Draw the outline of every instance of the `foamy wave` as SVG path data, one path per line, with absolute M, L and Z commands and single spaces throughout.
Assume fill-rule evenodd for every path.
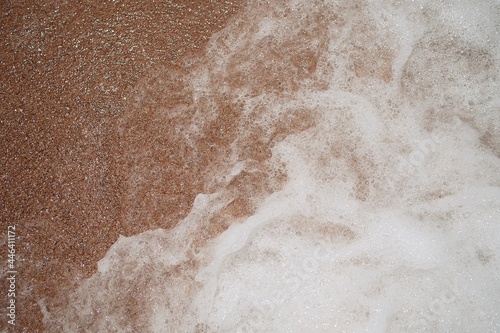
M 499 330 L 500 179 L 499 32 L 500 7 L 496 1 L 470 2 L 382 1 L 254 1 L 222 31 L 213 36 L 203 58 L 186 60 L 184 69 L 159 71 L 139 84 L 133 99 L 134 107 L 143 111 L 140 125 L 135 112 L 124 116 L 122 130 L 130 173 L 127 218 L 144 224 L 150 219 L 162 219 L 175 226 L 168 230 L 158 229 L 118 240 L 99 263 L 99 271 L 66 296 L 64 306 L 55 306 L 45 311 L 45 326 L 66 332 L 307 332 L 494 332 Z M 179 222 L 169 209 L 184 196 L 197 196 L 186 218 Z M 140 131 L 154 134 L 152 143 L 134 139 Z

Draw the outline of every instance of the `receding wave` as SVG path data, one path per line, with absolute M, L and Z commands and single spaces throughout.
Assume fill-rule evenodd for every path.
M 120 138 L 127 153 L 124 159 L 128 173 L 125 217 L 129 223 L 146 224 L 160 220 L 170 227 L 119 239 L 99 263 L 99 271 L 63 296 L 60 305 L 45 310 L 44 324 L 52 331 L 77 332 L 489 332 L 499 331 L 500 171 L 499 23 L 500 7 L 496 1 L 337 1 L 252 1 L 223 30 L 213 35 L 203 56 L 185 59 L 182 67 L 158 70 L 141 80 L 129 98 L 129 109 L 120 120 Z M 186 207 L 186 198 L 196 198 Z

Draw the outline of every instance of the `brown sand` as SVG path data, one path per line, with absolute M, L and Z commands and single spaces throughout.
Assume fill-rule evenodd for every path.
M 148 129 L 148 116 L 141 116 L 145 109 L 132 108 L 126 97 L 130 96 L 140 79 L 155 71 L 159 65 L 165 71 L 176 67 L 179 60 L 187 54 L 194 56 L 203 48 L 208 38 L 224 24 L 241 7 L 242 1 L 227 1 L 215 2 L 210 0 L 141 2 L 142 1 L 70 1 L 1 1 L 0 56 L 1 94 L 0 119 L 1 193 L 0 197 L 2 234 L 6 233 L 7 225 L 16 225 L 17 313 L 15 332 L 43 332 L 42 315 L 36 300 L 44 298 L 48 305 L 59 290 L 95 272 L 97 262 L 120 234 L 131 235 L 154 227 L 170 227 L 187 213 L 197 189 L 188 187 L 182 181 L 186 175 L 179 171 L 170 181 L 175 195 L 171 202 L 149 203 L 143 198 L 137 205 L 147 205 L 141 208 L 132 205 L 141 194 L 130 196 L 125 187 L 130 185 L 130 165 L 122 152 L 131 150 L 137 140 L 145 140 L 143 129 Z M 158 203 L 164 206 L 160 213 L 153 210 L 152 216 L 142 216 L 140 212 L 147 212 Z M 7 281 L 2 273 L 2 305 L 6 302 Z M 1 258 L 8 258 L 5 242 L 0 251 Z M 0 328 L 8 327 L 3 313 Z M 117 133 L 119 128 L 126 128 L 125 135 Z M 141 133 L 141 137 L 135 141 L 134 133 Z M 131 110 L 127 116 L 123 119 L 124 110 Z

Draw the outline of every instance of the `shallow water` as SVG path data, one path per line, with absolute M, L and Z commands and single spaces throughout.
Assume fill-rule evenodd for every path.
M 121 143 L 124 174 L 121 223 L 132 226 L 149 226 L 154 229 L 117 240 L 98 263 L 97 272 L 55 297 L 55 301 L 39 300 L 47 331 L 82 332 L 490 332 L 500 331 L 499 303 L 500 161 L 499 33 L 500 5 L 494 1 L 338 1 L 255 1 L 245 7 L 222 30 L 212 35 L 204 52 L 183 58 L 176 67 L 164 66 L 142 77 L 127 96 L 124 112 L 117 117 L 117 140 Z

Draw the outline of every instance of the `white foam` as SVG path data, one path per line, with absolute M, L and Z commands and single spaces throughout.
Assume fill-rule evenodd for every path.
M 499 58 L 497 43 L 489 43 L 498 37 L 498 1 L 457 2 L 337 1 L 254 2 L 222 32 L 213 36 L 206 55 L 208 66 L 193 70 L 203 76 L 192 75 L 196 106 L 205 94 L 222 94 L 234 103 L 242 102 L 244 116 L 239 123 L 239 135 L 231 144 L 231 155 L 210 181 L 224 185 L 213 194 L 197 194 L 190 215 L 170 231 L 158 230 L 118 240 L 99 263 L 99 271 L 71 294 L 69 307 L 46 311 L 46 326 L 64 323 L 67 333 L 81 326 L 91 330 L 125 331 L 139 328 L 145 332 L 382 332 L 455 331 L 495 332 L 500 330 L 500 239 L 500 179 L 498 94 Z M 228 221 L 229 228 L 211 238 L 200 231 L 239 194 L 253 195 L 258 207 L 250 216 Z M 262 172 L 264 165 L 274 171 L 284 168 L 288 181 L 269 192 L 250 193 L 224 187 L 244 173 Z M 252 131 L 257 126 L 263 142 L 268 142 L 273 156 L 266 161 L 238 160 L 240 145 Z M 314 119 L 311 126 L 283 130 L 282 139 L 271 141 L 298 110 Z M 193 131 L 201 135 L 204 112 L 198 110 Z M 131 317 L 126 315 L 131 306 L 141 313 Z M 214 107 L 210 117 L 215 118 L 218 110 Z M 244 80 L 233 79 L 243 74 Z

